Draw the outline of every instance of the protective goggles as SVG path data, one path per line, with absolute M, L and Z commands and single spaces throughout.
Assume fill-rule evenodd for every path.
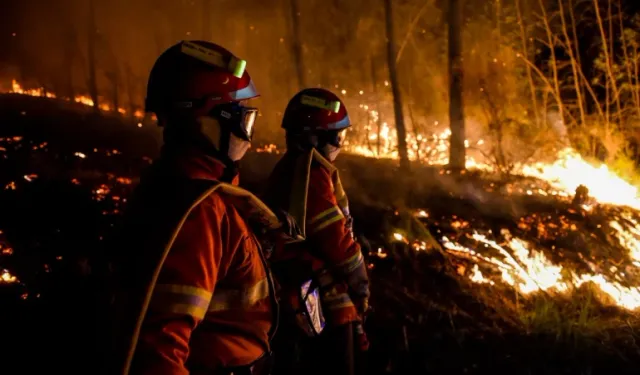
M 336 147 L 341 147 L 343 141 L 344 141 L 346 133 L 346 128 L 341 130 L 331 130 L 320 132 L 319 136 L 319 140 L 321 144 L 329 144 Z
M 219 105 L 213 108 L 210 115 L 218 120 L 221 126 L 225 127 L 238 137 L 251 142 L 254 130 L 254 126 L 258 113 L 258 109 L 253 107 L 246 107 L 236 102 L 232 102 Z

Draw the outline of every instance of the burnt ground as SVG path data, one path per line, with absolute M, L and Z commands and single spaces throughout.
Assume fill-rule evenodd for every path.
M 401 175 L 392 162 L 342 155 L 339 166 L 352 203 L 357 233 L 370 262 L 374 310 L 366 323 L 372 344 L 367 363 L 368 373 L 490 374 L 608 374 L 637 373 L 640 354 L 637 344 L 637 315 L 603 304 L 593 289 L 585 285 L 570 299 L 543 293 L 532 296 L 520 296 L 505 285 L 476 284 L 468 280 L 472 263 L 442 250 L 442 236 L 472 246 L 469 236 L 474 229 L 498 233 L 506 227 L 515 236 L 527 239 L 549 258 L 578 270 L 596 268 L 606 274 L 612 265 L 629 269 L 630 259 L 605 224 L 628 211 L 603 206 L 587 214 L 558 199 L 506 193 L 540 182 L 517 179 L 498 181 L 479 175 L 452 176 L 436 168 L 416 167 L 410 175 Z M 114 117 L 96 117 L 84 108 L 47 99 L 0 95 L 0 270 L 8 269 L 20 282 L 0 284 L 0 370 L 4 374 L 29 374 L 43 371 L 76 374 L 97 374 L 96 363 L 106 348 L 110 250 L 107 244 L 138 175 L 158 150 L 159 131 Z M 279 155 L 251 152 L 243 166 L 243 184 L 257 193 Z M 398 231 L 411 240 L 406 243 L 391 241 L 391 234 Z M 425 209 L 429 216 L 416 221 L 412 214 L 417 209 Z M 426 243 L 421 251 L 411 249 L 414 240 Z M 482 272 L 490 276 L 495 270 L 481 264 Z M 379 248 L 387 257 L 376 256 Z

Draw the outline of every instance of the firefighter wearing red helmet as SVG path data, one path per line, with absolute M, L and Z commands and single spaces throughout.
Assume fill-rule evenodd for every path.
M 158 59 L 150 74 L 146 104 L 147 110 L 156 114 L 159 125 L 164 128 L 164 144 L 160 156 L 141 179 L 129 207 L 122 235 L 122 285 L 115 301 L 118 330 L 116 344 L 118 373 L 126 375 L 251 374 L 270 351 L 270 338 L 275 329 L 277 310 L 273 284 L 261 247 L 252 229 L 255 224 L 266 230 L 276 230 L 280 225 L 278 217 L 253 195 L 237 186 L 237 164 L 249 147 L 258 109 L 245 106 L 245 101 L 258 95 L 245 67 L 246 63 L 218 45 L 201 41 L 184 41 L 166 50 Z
M 313 370 L 335 374 L 353 374 L 354 328 L 358 339 L 365 338 L 361 323 L 368 306 L 369 291 L 367 271 L 361 250 L 352 233 L 352 220 L 349 212 L 348 201 L 333 162 L 339 153 L 346 129 L 350 126 L 349 116 L 344 105 L 336 95 L 327 90 L 314 88 L 302 90 L 291 99 L 285 111 L 282 126 L 286 132 L 287 151 L 275 168 L 270 178 L 265 198 L 269 206 L 286 210 L 297 221 L 306 238 L 304 242 L 286 246 L 278 250 L 272 257 L 272 268 L 282 288 L 282 304 L 292 317 L 308 336 L 320 335 L 321 351 L 334 353 L 312 364 L 315 369 L 305 369 L 305 373 Z M 319 306 L 312 306 L 314 285 L 318 286 Z M 286 321 L 281 321 L 280 337 L 288 334 Z M 278 359 L 283 357 L 276 352 L 276 367 L 284 373 L 293 369 L 279 368 Z M 291 342 L 291 337 L 284 337 L 283 342 Z

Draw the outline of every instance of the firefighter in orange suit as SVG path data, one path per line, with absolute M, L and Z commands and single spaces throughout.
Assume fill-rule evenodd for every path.
M 345 130 L 351 125 L 345 106 L 336 95 L 325 89 L 304 89 L 291 99 L 285 111 L 282 127 L 286 130 L 287 151 L 272 173 L 265 195 L 266 202 L 272 207 L 287 210 L 305 233 L 306 239 L 303 243 L 286 246 L 273 255 L 272 266 L 282 290 L 282 304 L 291 315 L 302 306 L 298 289 L 300 283 L 310 277 L 320 286 L 320 299 L 326 320 L 326 328 L 320 335 L 321 346 L 319 350 L 328 354 L 311 364 L 312 369 L 304 369 L 304 374 L 317 369 L 318 373 L 353 374 L 354 338 L 354 328 L 358 328 L 355 339 L 364 338 L 361 323 L 368 306 L 369 290 L 366 266 L 358 243 L 354 241 L 347 198 L 339 178 L 337 170 L 332 164 L 340 150 Z M 282 343 L 291 343 L 292 327 L 287 322 L 298 321 L 296 317 L 281 320 Z M 281 367 L 282 354 L 275 350 L 276 370 L 283 373 L 297 371 L 289 366 Z
M 270 230 L 278 227 L 278 217 L 252 194 L 237 187 L 237 163 L 249 148 L 257 109 L 246 106 L 246 101 L 258 95 L 243 61 L 218 45 L 201 41 L 183 41 L 164 52 L 155 63 L 150 75 L 146 100 L 147 112 L 154 112 L 164 132 L 164 144 L 159 159 L 154 162 L 134 193 L 124 225 L 121 261 L 121 292 L 116 294 L 116 355 L 113 361 L 117 368 L 113 373 L 126 375 L 253 374 L 270 352 L 270 336 L 274 333 L 277 311 L 273 284 L 261 248 L 252 228 L 257 223 Z

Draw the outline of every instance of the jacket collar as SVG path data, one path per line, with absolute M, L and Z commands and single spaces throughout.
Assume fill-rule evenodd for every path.
M 169 174 L 191 179 L 217 180 L 231 183 L 237 186 L 238 182 L 237 173 L 233 173 L 230 179 L 228 176 L 230 171 L 224 163 L 215 157 L 208 154 L 199 148 L 182 145 L 164 145 L 161 152 L 160 161 L 165 167 Z

